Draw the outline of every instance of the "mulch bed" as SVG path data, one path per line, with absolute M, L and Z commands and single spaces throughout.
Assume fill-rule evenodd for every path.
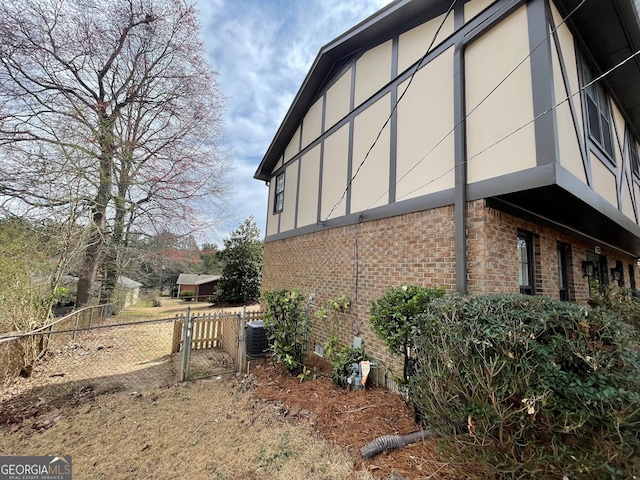
M 456 479 L 453 466 L 447 463 L 437 451 L 437 440 L 432 440 L 413 444 L 398 450 L 385 452 L 364 460 L 359 449 L 380 436 L 397 434 L 401 435 L 414 432 L 420 429 L 415 423 L 413 413 L 402 397 L 383 388 L 377 387 L 348 391 L 337 386 L 328 378 L 331 366 L 321 358 L 316 357 L 311 360 L 310 368 L 316 367 L 322 374 L 314 380 L 309 379 L 302 382 L 279 365 L 271 365 L 266 361 L 252 364 L 250 372 L 256 379 L 255 396 L 263 400 L 281 404 L 280 414 L 296 420 L 308 421 L 316 431 L 330 442 L 347 448 L 354 458 L 354 469 L 367 468 L 376 478 L 413 479 Z

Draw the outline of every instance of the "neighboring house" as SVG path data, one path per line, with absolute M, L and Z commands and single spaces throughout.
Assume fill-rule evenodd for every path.
M 195 294 L 195 301 L 206 301 L 208 297 L 214 294 L 221 276 L 222 275 L 187 274 L 181 273 L 178 278 L 177 282 L 178 290 L 178 297 L 181 291 L 193 291 Z
M 118 276 L 118 283 L 116 288 L 115 301 L 121 305 L 121 307 L 127 307 L 133 305 L 138 301 L 140 290 L 143 284 L 124 276 Z
M 385 351 L 367 327 L 370 303 L 389 287 L 407 283 L 443 286 L 462 293 L 517 292 L 582 302 L 589 298 L 589 279 L 636 288 L 640 237 L 640 169 L 638 140 L 640 135 L 640 56 L 628 59 L 640 50 L 640 26 L 634 0 L 494 0 L 458 0 L 448 18 L 443 22 L 451 0 L 396 0 L 321 49 L 254 176 L 270 186 L 264 253 L 264 290 L 297 287 L 315 295 L 316 304 L 347 293 L 353 301 L 351 324 L 344 326 L 344 343 L 352 334 L 362 335 L 369 353 L 380 358 Z M 318 343 L 326 335 L 321 326 L 315 332 Z M 601 81 L 590 83 L 613 68 Z M 432 47 L 426 52 L 441 25 Z

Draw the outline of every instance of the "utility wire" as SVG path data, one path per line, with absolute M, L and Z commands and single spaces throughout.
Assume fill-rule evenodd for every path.
M 389 123 L 400 102 L 406 93 L 412 82 L 419 68 L 429 53 L 430 53 L 439 33 L 450 14 L 457 0 L 453 0 L 447 11 L 445 16 L 435 33 L 425 53 L 416 65 L 404 90 L 394 104 L 390 114 L 380 129 L 376 137 L 358 167 L 356 171 L 351 177 L 347 184 L 347 185 L 340 198 L 332 208 L 328 214 L 324 222 L 328 221 L 332 214 L 344 199 L 352 184 L 358 174 L 368 158 L 371 152 L 377 143 L 386 127 Z
M 424 155 L 402 176 L 396 180 L 396 185 L 405 178 L 442 144 L 460 125 L 466 121 L 469 116 L 473 113 L 501 86 L 507 81 L 510 76 L 514 74 L 517 69 L 521 66 L 544 44 L 550 40 L 551 36 L 555 34 L 558 29 L 567 22 L 567 21 L 578 9 L 582 7 L 587 0 L 582 0 L 550 33 L 529 52 L 527 56 L 516 65 L 503 79 L 499 81 L 497 85 L 475 106 L 450 130 Z M 437 177 L 400 197 L 402 198 L 434 182 L 455 169 L 455 166 Z M 374 205 L 389 192 L 389 188 L 373 201 L 365 211 L 370 209 Z
M 608 75 L 640 54 L 640 50 L 637 51 L 598 77 L 581 87 L 575 92 L 568 96 L 545 111 L 539 114 L 532 119 L 478 152 L 470 157 L 463 161 L 460 165 L 467 163 L 510 137 L 514 135 L 540 118 L 554 110 Z M 424 187 L 427 186 L 441 178 L 452 171 L 458 166 L 454 166 L 428 182 L 413 190 L 407 193 L 400 198 L 407 196 Z

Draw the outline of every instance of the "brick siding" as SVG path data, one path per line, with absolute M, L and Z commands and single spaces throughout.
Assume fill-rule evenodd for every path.
M 366 353 L 397 374 L 402 372 L 402 359 L 391 357 L 386 347 L 370 330 L 368 324 L 370 304 L 390 287 L 405 283 L 445 287 L 450 293 L 456 290 L 455 267 L 454 207 L 448 206 L 269 242 L 265 244 L 263 290 L 299 288 L 305 295 L 315 293 L 316 308 L 324 305 L 327 300 L 346 294 L 352 299 L 352 307 L 340 320 L 339 333 L 341 346 L 351 344 L 354 336 L 362 336 Z M 583 303 L 588 299 L 588 281 L 582 274 L 581 260 L 586 259 L 586 252 L 594 252 L 594 245 L 539 225 L 487 207 L 482 200 L 467 203 L 467 260 L 469 293 L 519 293 L 516 242 L 517 230 L 524 230 L 534 235 L 535 294 L 558 298 L 557 242 L 568 244 L 567 260 L 569 299 Z M 624 262 L 625 285 L 630 285 L 628 264 L 635 264 L 635 259 L 602 246 L 601 254 L 606 256 L 610 267 L 615 267 L 616 259 Z M 327 338 L 331 320 L 323 322 L 313 317 L 315 325 L 308 348 L 313 349 L 314 341 L 321 345 Z

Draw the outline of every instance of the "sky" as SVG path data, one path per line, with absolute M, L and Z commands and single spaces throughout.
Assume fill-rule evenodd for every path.
M 222 247 L 222 240 L 252 214 L 263 238 L 266 225 L 267 203 L 267 188 L 264 182 L 253 179 L 255 172 L 321 47 L 326 44 L 390 2 L 389 0 L 196 0 L 201 28 L 201 35 L 207 55 L 217 76 L 218 87 L 225 100 L 224 118 L 227 143 L 231 152 L 231 162 L 235 167 L 231 175 L 234 192 L 230 202 L 234 209 L 228 222 L 211 241 Z

